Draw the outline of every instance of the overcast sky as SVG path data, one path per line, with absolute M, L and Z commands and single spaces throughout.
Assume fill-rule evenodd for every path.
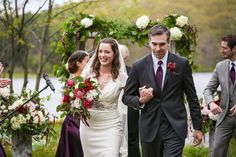
M 46 0 L 29 0 L 29 1 L 26 7 L 26 12 L 31 11 L 32 13 L 36 11 L 45 1 Z M 54 3 L 58 5 L 62 5 L 69 2 L 78 2 L 82 0 L 54 0 Z M 42 10 L 44 10 L 48 8 L 48 0 L 44 6 L 43 6 Z M 25 0 L 18 0 L 18 5 L 22 6 L 22 5 Z

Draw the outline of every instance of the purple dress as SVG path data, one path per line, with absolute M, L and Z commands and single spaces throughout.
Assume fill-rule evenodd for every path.
M 3 147 L 1 143 L 0 144 L 0 157 L 7 157 Z
M 74 118 L 71 114 L 68 114 L 65 119 L 62 125 L 60 141 L 59 142 L 56 154 L 56 157 L 83 157 L 83 152 L 80 139 L 80 133 L 79 116 L 75 116 Z

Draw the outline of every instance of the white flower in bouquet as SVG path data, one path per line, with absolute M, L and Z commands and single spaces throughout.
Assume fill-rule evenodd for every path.
M 44 123 L 46 120 L 46 119 L 42 111 L 38 111 L 39 121 L 40 119 L 40 124 Z
M 40 123 L 39 122 L 39 117 L 37 116 L 36 115 L 33 119 L 33 123 L 36 124 Z
M 30 120 L 31 116 L 30 114 L 26 114 L 26 120 Z
M 23 104 L 23 98 L 22 98 L 18 100 L 17 100 L 11 105 L 7 108 L 10 110 L 13 110 L 17 108 L 18 107 Z
M 20 128 L 22 124 L 26 124 L 26 118 L 22 115 L 20 114 L 16 117 L 14 117 L 10 120 L 12 127 L 13 130 L 16 130 Z
M 136 20 L 136 26 L 140 29 L 145 29 L 148 25 L 150 21 L 149 17 L 147 16 L 142 16 Z
M 82 24 L 80 25 L 82 25 L 86 28 L 90 27 L 91 25 L 92 27 L 93 21 L 93 20 L 89 18 L 85 18 L 83 19 L 82 19 L 80 23 Z
M 7 108 L 6 110 L 3 110 L 3 113 L 8 113 L 8 112 Z
M 86 97 L 88 99 L 97 97 L 98 95 L 97 91 L 94 89 L 95 90 L 91 90 L 87 92 Z
M 3 110 L 6 108 L 5 104 L 4 106 L 3 104 L 0 108 Z
M 80 108 L 80 107 L 82 103 L 81 99 L 75 99 L 71 105 L 71 107 L 76 109 Z
M 170 39 L 173 40 L 179 40 L 182 36 L 183 35 L 180 29 L 176 27 L 172 27 L 174 28 L 170 28 L 170 32 L 171 34 Z
M 71 91 L 69 94 L 70 97 L 73 98 L 74 98 L 74 92 Z
M 36 108 L 38 105 L 39 104 L 36 104 L 31 101 L 26 104 L 26 105 L 29 110 L 29 112 L 33 112 Z
M 3 87 L 5 88 L 1 88 L 0 92 L 0 96 L 2 96 L 4 98 L 8 98 L 10 95 L 10 91 L 8 87 Z
M 208 115 L 211 120 L 216 121 L 218 119 L 219 115 L 220 114 L 213 114 L 211 111 Z
M 176 25 L 180 26 L 181 27 L 185 26 L 188 22 L 188 17 L 182 15 L 180 16 L 176 19 Z

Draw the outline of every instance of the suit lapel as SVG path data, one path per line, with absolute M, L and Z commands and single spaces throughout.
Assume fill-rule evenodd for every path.
M 221 72 L 224 76 L 224 80 L 226 84 L 227 91 L 229 94 L 229 80 L 230 82 L 229 77 L 229 60 L 227 60 L 223 65 L 221 71 Z M 226 69 L 228 70 L 225 70 Z
M 164 82 L 163 91 L 165 89 L 165 85 L 166 85 L 171 74 L 169 69 L 168 68 L 167 66 L 166 69 L 166 74 Z M 167 63 L 166 67 L 168 64 L 168 63 L 172 62 L 175 63 L 174 59 L 174 55 L 170 52 L 169 51 L 167 61 L 166 65 Z

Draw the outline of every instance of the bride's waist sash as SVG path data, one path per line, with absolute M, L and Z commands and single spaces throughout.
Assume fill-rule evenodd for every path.
M 117 111 L 117 103 L 110 103 L 108 102 L 104 103 L 106 102 L 101 103 L 100 101 L 95 101 L 94 103 L 93 101 L 92 110 L 108 111 Z

